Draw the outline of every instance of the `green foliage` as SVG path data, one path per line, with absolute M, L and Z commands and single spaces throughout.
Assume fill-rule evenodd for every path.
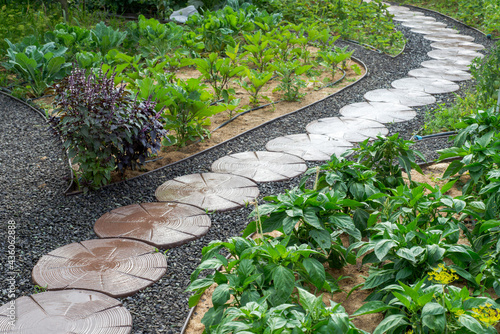
M 387 304 L 380 301 L 372 301 L 365 304 L 355 312 L 355 316 L 372 313 L 387 312 L 387 316 L 377 327 L 373 333 L 378 334 L 389 333 L 387 334 L 403 333 L 410 329 L 414 334 L 462 333 L 466 334 L 479 333 L 491 334 L 498 332 L 489 324 L 481 321 L 481 309 L 486 305 L 499 309 L 499 305 L 489 298 L 483 297 L 471 297 L 466 286 L 461 289 L 454 286 L 446 286 L 439 284 L 430 284 L 424 278 L 414 285 L 406 285 L 402 283 L 388 286 L 384 290 L 392 293 L 393 297 L 388 300 Z
M 72 56 L 78 52 L 84 50 L 90 42 L 90 38 L 91 34 L 90 30 L 76 26 L 71 26 L 64 23 L 59 23 L 61 24 L 56 25 L 54 30 L 50 31 L 45 34 L 45 42 L 53 42 L 68 49 L 68 57 Z
M 334 51 L 319 51 L 318 54 L 319 59 L 318 63 L 324 67 L 330 69 L 332 74 L 331 73 L 331 78 L 333 81 L 336 72 L 338 68 L 338 65 L 344 62 L 351 57 L 354 51 L 348 52 L 346 50 L 336 47 Z M 341 66 L 344 67 L 346 66 Z
M 476 81 L 477 85 L 478 96 L 480 104 L 480 108 L 483 108 L 487 106 L 496 104 L 497 103 L 500 86 L 500 43 L 497 43 L 495 47 L 483 59 L 477 58 L 470 67 L 472 75 Z
M 112 28 L 113 27 L 107 26 L 104 22 L 100 22 L 91 30 L 91 34 L 90 38 L 92 47 L 96 48 L 100 53 L 105 54 L 112 49 L 117 49 L 123 42 L 127 36 L 127 32 L 121 32 Z
M 411 170 L 414 169 L 422 174 L 421 168 L 415 163 L 418 156 L 422 161 L 426 161 L 422 154 L 418 151 L 410 149 L 410 146 L 414 144 L 412 141 L 400 139 L 398 133 L 388 137 L 377 136 L 377 139 L 370 143 L 368 139 L 359 144 L 359 148 L 355 148 L 350 150 L 357 161 L 377 173 L 377 177 L 379 181 L 389 188 L 393 188 L 404 183 L 402 175 L 402 168 L 406 172 L 411 182 Z M 395 163 L 397 158 L 398 164 Z
M 36 44 L 27 46 L 29 40 L 26 39 L 17 44 L 13 44 L 8 40 L 6 40 L 9 46 L 7 53 L 8 61 L 2 64 L 6 69 L 13 71 L 22 78 L 30 83 L 31 90 L 35 96 L 42 96 L 47 88 L 57 81 L 61 79 L 66 75 L 71 64 L 66 62 L 64 56 L 67 49 L 64 47 L 57 48 L 55 43 L 51 42 L 44 45 Z
M 266 83 L 267 84 L 271 79 L 274 73 L 270 72 L 262 72 L 262 73 L 252 69 L 245 68 L 245 72 L 246 76 L 241 80 L 236 80 L 237 83 L 250 94 L 250 103 L 253 105 L 259 105 L 261 97 L 268 100 L 268 96 L 259 95 L 260 92 Z
M 310 65 L 303 65 L 298 61 L 296 60 L 292 62 L 288 62 L 278 61 L 273 64 L 273 69 L 281 79 L 280 83 L 275 90 L 284 92 L 283 99 L 286 101 L 297 101 L 306 94 L 300 92 L 300 88 L 306 87 L 306 83 L 300 76 L 313 67 Z
M 167 100 L 165 102 L 166 110 L 162 115 L 165 129 L 175 132 L 171 135 L 162 143 L 165 145 L 175 145 L 179 147 L 185 146 L 188 142 L 200 138 L 202 139 L 211 133 L 204 127 L 210 124 L 209 117 L 224 110 L 223 107 L 209 105 L 212 98 L 212 94 L 205 90 L 206 86 L 201 83 L 201 78 L 197 79 L 189 79 L 185 81 L 179 80 L 174 84 L 167 86 L 165 92 Z

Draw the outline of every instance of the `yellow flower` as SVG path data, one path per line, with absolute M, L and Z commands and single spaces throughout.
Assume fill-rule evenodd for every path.
M 407 331 L 406 334 L 413 334 L 414 333 L 412 329 L 411 329 Z
M 500 310 L 497 309 L 492 307 L 491 308 L 492 304 L 487 303 L 483 306 L 480 306 L 476 308 L 472 308 L 473 313 L 472 316 L 487 326 L 493 326 L 500 321 Z
M 465 311 L 460 309 L 461 310 L 459 310 L 455 312 L 454 313 L 457 318 L 461 316 L 460 315 L 466 314 L 465 313 Z
M 452 269 L 447 269 L 443 263 L 439 264 L 437 268 L 433 268 L 433 271 L 429 272 L 428 271 L 429 279 L 432 281 L 443 284 L 449 284 L 459 278 L 455 273 L 456 271 Z

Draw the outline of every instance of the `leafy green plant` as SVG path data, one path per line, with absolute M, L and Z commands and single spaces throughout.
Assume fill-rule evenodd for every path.
M 287 62 L 279 61 L 274 63 L 273 66 L 274 70 L 278 75 L 281 79 L 280 85 L 274 91 L 284 91 L 283 99 L 286 101 L 295 101 L 300 100 L 300 98 L 306 94 L 300 94 L 300 88 L 306 87 L 306 82 L 299 77 L 310 69 L 313 65 L 303 65 L 297 60 L 291 62 Z
M 479 100 L 483 108 L 487 106 L 496 104 L 500 87 L 500 43 L 497 43 L 495 47 L 491 51 L 491 52 L 482 59 L 479 58 L 475 59 L 473 63 L 470 67 L 472 74 L 477 83 L 477 89 Z
M 253 34 L 244 34 L 246 45 L 243 45 L 243 49 L 247 50 L 247 64 L 249 67 L 253 66 L 259 73 L 263 73 L 271 69 L 271 62 L 274 58 L 276 53 L 273 46 L 273 39 L 264 34 L 259 30 Z
M 299 304 L 284 304 L 270 308 L 266 301 L 256 302 L 250 302 L 246 306 L 238 308 L 232 307 L 226 310 L 218 328 L 219 332 L 264 333 L 274 334 L 283 333 L 293 333 L 297 332 L 310 334 L 317 333 L 345 334 L 366 333 L 366 332 L 358 329 L 352 324 L 351 320 L 345 310 L 340 304 L 330 301 L 331 307 L 326 307 L 322 300 L 322 296 L 317 297 L 304 289 L 298 288 L 299 298 Z
M 113 27 L 106 26 L 105 22 L 99 22 L 91 31 L 91 35 L 90 37 L 91 41 L 91 45 L 97 49 L 101 54 L 105 54 L 112 49 L 118 48 L 123 42 L 127 36 L 127 32 L 121 32 L 112 28 Z
M 273 75 L 272 72 L 265 72 L 261 73 L 255 70 L 251 69 L 245 68 L 246 77 L 241 80 L 236 80 L 237 83 L 250 94 L 250 103 L 253 105 L 258 105 L 260 102 L 260 98 L 265 98 L 263 99 L 269 100 L 268 96 L 258 95 L 264 86 L 266 84 L 270 81 Z
M 280 231 L 286 236 L 291 236 L 291 242 L 298 245 L 307 243 L 313 249 L 320 250 L 325 256 L 331 268 L 340 268 L 349 263 L 355 263 L 354 253 L 348 251 L 340 239 L 340 234 L 345 233 L 355 240 L 361 240 L 361 233 L 355 226 L 351 217 L 342 212 L 344 205 L 356 206 L 361 204 L 357 202 L 343 198 L 333 191 L 320 192 L 315 190 L 303 190 L 298 187 L 277 196 L 271 196 L 263 198 L 269 203 L 259 206 L 258 211 L 254 210 L 252 214 L 258 220 L 249 224 L 244 235 L 255 228 L 258 221 L 261 225 L 263 232 Z
M 12 44 L 8 39 L 6 41 L 10 47 L 7 51 L 8 61 L 1 64 L 7 69 L 13 71 L 22 78 L 30 83 L 31 90 L 35 96 L 42 96 L 47 88 L 57 81 L 63 78 L 66 74 L 71 64 L 66 62 L 64 56 L 67 49 L 64 47 L 57 48 L 55 43 L 51 42 L 44 45 L 30 45 L 26 46 L 23 42 L 16 44 Z
M 158 120 L 159 114 L 155 112 L 155 102 L 150 100 L 143 102 L 136 101 L 125 92 L 124 87 L 116 88 L 114 82 L 114 73 L 109 76 L 101 71 L 96 75 L 92 73 L 87 75 L 84 70 L 75 67 L 70 76 L 57 86 L 55 91 L 57 95 L 55 99 L 56 113 L 49 119 L 51 123 L 64 140 L 63 145 L 73 163 L 79 166 L 76 177 L 83 179 L 78 183 L 83 185 L 85 190 L 99 188 L 110 181 L 110 173 L 117 168 L 121 171 L 128 167 L 132 168 L 143 163 L 147 157 L 159 151 L 161 138 L 167 134 Z
M 191 275 L 191 283 L 186 291 L 195 291 L 194 295 L 190 298 L 189 305 L 194 306 L 199 300 L 204 291 L 214 283 L 218 284 L 212 295 L 213 307 L 206 313 L 202 320 L 208 333 L 212 333 L 222 318 L 225 309 L 232 306 L 241 307 L 258 301 L 264 296 L 270 305 L 275 307 L 293 300 L 292 296 L 296 282 L 296 277 L 314 277 L 313 283 L 320 289 L 327 285 L 324 267 L 315 259 L 308 256 L 319 253 L 310 249 L 307 245 L 293 246 L 288 246 L 288 238 L 281 241 L 264 239 L 260 242 L 241 238 L 232 238 L 227 242 L 213 241 L 203 249 L 202 262 Z M 198 278 L 201 272 L 209 269 L 217 269 L 214 273 L 202 278 Z M 231 258 L 226 258 L 219 253 L 223 249 L 231 254 Z
M 334 51 L 319 51 L 318 56 L 320 59 L 319 64 L 326 68 L 330 69 L 331 73 L 331 79 L 334 80 L 335 73 L 338 68 L 338 65 L 344 62 L 351 57 L 354 51 L 348 52 L 345 50 L 336 47 Z
M 355 312 L 354 316 L 386 311 L 388 316 L 379 324 L 373 333 L 378 334 L 386 333 L 390 334 L 410 331 L 415 334 L 462 333 L 466 334 L 479 333 L 496 333 L 496 330 L 491 326 L 500 320 L 500 307 L 491 298 L 481 297 L 471 297 L 466 286 L 461 289 L 454 286 L 448 285 L 453 279 L 453 272 L 449 272 L 443 265 L 430 272 L 430 279 L 435 280 L 439 284 L 429 284 L 426 277 L 414 285 L 407 285 L 403 283 L 388 286 L 383 290 L 390 291 L 393 296 L 386 304 L 380 301 L 372 301 L 365 304 Z
M 71 26 L 65 23 L 61 23 L 56 25 L 54 30 L 45 33 L 45 42 L 53 42 L 64 47 L 68 48 L 68 56 L 72 56 L 80 51 L 85 51 L 86 46 L 90 43 L 90 30 L 76 26 Z
M 220 106 L 213 106 L 209 104 L 212 99 L 212 95 L 205 89 L 206 85 L 201 84 L 201 78 L 197 79 L 179 80 L 175 83 L 166 87 L 166 97 L 165 104 L 166 110 L 162 115 L 162 120 L 166 129 L 175 133 L 170 135 L 163 141 L 163 145 L 175 145 L 179 147 L 185 146 L 188 142 L 197 138 L 203 138 L 210 135 L 210 132 L 204 127 L 210 124 L 209 117 L 225 109 Z

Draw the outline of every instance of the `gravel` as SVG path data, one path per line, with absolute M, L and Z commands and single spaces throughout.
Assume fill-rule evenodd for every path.
M 310 122 L 322 117 L 339 116 L 338 110 L 344 105 L 363 101 L 363 96 L 367 91 L 380 88 L 389 88 L 392 81 L 405 77 L 409 70 L 420 67 L 422 61 L 430 59 L 426 54 L 430 49 L 430 41 L 424 40 L 421 35 L 411 33 L 408 28 L 397 26 L 410 39 L 402 54 L 395 58 L 365 49 L 355 44 L 339 41 L 340 46 L 348 45 L 368 67 L 368 74 L 363 80 L 333 96 L 303 109 L 293 114 L 257 128 L 201 154 L 192 157 L 187 160 L 128 181 L 113 185 L 92 193 L 69 196 L 64 195 L 70 175 L 69 169 L 59 141 L 49 133 L 42 117 L 26 106 L 0 93 L 0 258 L 7 259 L 7 222 L 14 219 L 16 223 L 16 297 L 34 293 L 31 277 L 31 270 L 42 255 L 69 243 L 97 238 L 93 231 L 93 223 L 103 214 L 118 207 L 135 203 L 155 201 L 154 194 L 156 188 L 164 182 L 175 177 L 192 173 L 208 172 L 212 162 L 227 154 L 252 150 L 265 150 L 266 141 L 279 136 L 305 132 L 305 126 Z M 188 313 L 187 302 L 189 295 L 183 292 L 190 282 L 189 277 L 199 262 L 202 248 L 211 240 L 224 239 L 238 234 L 247 225 L 250 208 L 211 214 L 212 227 L 205 237 L 167 252 L 169 267 L 166 275 L 157 283 L 131 297 L 120 299 L 132 314 L 134 323 L 132 333 L 179 333 Z M 391 134 L 398 132 L 406 139 L 417 133 L 424 121 L 424 114 L 437 106 L 416 107 L 417 117 L 410 122 L 387 124 Z M 448 145 L 446 138 L 419 141 L 415 146 L 430 160 L 436 158 L 435 150 Z M 261 197 L 282 192 L 297 184 L 298 177 L 290 181 L 260 184 Z M 471 36 L 489 49 L 493 44 L 479 33 L 436 14 L 429 14 Z M 8 301 L 8 281 L 2 280 L 0 287 L 2 304 Z M 439 103 L 450 103 L 454 98 L 454 94 L 434 95 Z M 0 267 L 3 277 L 10 271 L 6 262 L 2 260 Z M 461 88 L 470 87 L 469 83 L 460 83 Z

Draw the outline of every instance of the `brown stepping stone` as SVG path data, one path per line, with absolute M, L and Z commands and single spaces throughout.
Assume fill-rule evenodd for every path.
M 465 35 L 455 34 L 441 33 L 438 33 L 434 34 L 424 35 L 424 39 L 437 42 L 450 41 L 454 40 L 455 41 L 473 41 L 474 39 L 473 37 Z
M 358 117 L 373 120 L 382 123 L 401 122 L 413 119 L 416 115 L 415 111 L 407 106 L 401 104 L 380 102 L 360 102 L 344 106 L 339 112 L 345 117 L 356 118 Z
M 167 263 L 164 254 L 159 252 L 155 252 L 155 248 L 142 242 L 126 239 L 95 239 L 70 244 L 54 250 L 41 258 L 33 269 L 32 276 L 34 282 L 40 286 L 47 286 L 47 290 L 79 289 L 92 290 L 102 292 L 114 297 L 122 297 L 129 296 L 140 290 L 149 286 L 160 279 L 166 273 Z
M 96 221 L 94 228 L 97 235 L 102 238 L 129 238 L 139 240 L 160 248 L 172 248 L 197 239 L 205 235 L 208 231 L 211 225 L 210 217 L 200 208 L 187 204 L 171 202 L 162 202 L 160 203 L 144 203 L 131 205 L 117 208 L 105 214 Z
M 92 291 L 76 290 L 66 290 L 64 291 L 50 291 L 22 297 L 15 300 L 15 312 L 16 318 L 14 328 L 9 323 L 9 319 L 11 303 L 7 303 L 0 308 L 0 333 L 35 333 L 39 334 L 78 333 L 126 334 L 131 332 L 132 324 L 132 318 L 129 311 L 125 309 L 119 301 L 104 294 Z
M 395 88 L 400 89 L 417 90 L 422 91 L 429 94 L 440 94 L 452 92 L 459 90 L 459 85 L 451 81 L 442 79 L 434 78 L 428 78 L 422 77 L 420 78 L 405 78 L 394 81 L 390 84 Z
M 270 151 L 283 152 L 296 155 L 307 161 L 325 161 L 330 159 L 331 155 L 335 154 L 339 156 L 354 146 L 350 142 L 330 137 L 325 135 L 315 134 L 294 134 L 273 139 L 266 144 L 266 149 Z
M 319 119 L 310 123 L 306 126 L 306 130 L 310 133 L 315 134 L 323 134 L 331 137 L 345 140 L 351 142 L 360 142 L 368 139 L 375 139 L 379 135 L 384 135 L 388 134 L 388 129 L 381 123 L 372 120 L 360 118 L 336 117 L 325 118 Z
M 259 190 L 255 182 L 247 178 L 231 174 L 209 173 L 203 173 L 201 174 L 193 174 L 182 176 L 166 182 L 157 188 L 155 195 L 158 201 L 176 201 L 194 205 L 210 211 L 221 211 L 237 209 L 244 206 L 247 202 L 252 201 L 259 195 Z
M 413 91 L 391 88 L 393 89 L 380 89 L 369 91 L 363 95 L 365 99 L 371 102 L 381 102 L 398 103 L 409 107 L 426 105 L 435 103 L 436 99 L 431 95 L 428 94 L 421 91 Z
M 431 47 L 435 48 L 436 49 L 458 49 L 458 48 L 467 50 L 476 51 L 482 50 L 486 48 L 482 45 L 477 43 L 470 42 L 456 41 L 445 41 L 441 42 L 435 42 L 431 43 Z
M 440 22 L 426 21 L 410 21 L 406 22 L 403 22 L 402 25 L 409 28 L 421 29 L 436 28 L 446 28 L 446 24 Z
M 454 59 L 467 60 L 471 61 L 476 58 L 481 58 L 485 56 L 478 52 L 469 50 L 461 49 L 439 49 L 433 50 L 428 52 L 427 55 L 431 58 L 439 60 L 448 59 L 452 60 Z
M 304 173 L 308 169 L 304 160 L 294 155 L 284 153 L 261 151 L 256 152 L 243 152 L 230 155 L 221 158 L 212 163 L 211 168 L 213 172 L 220 173 L 226 173 L 244 176 L 256 182 L 270 182 L 287 180 Z
M 439 27 L 440 28 L 434 27 L 426 27 L 424 28 L 413 28 L 412 27 L 411 32 L 421 34 L 427 35 L 430 34 L 442 33 L 451 34 L 458 34 L 459 32 L 460 31 L 451 28 L 447 28 Z
M 426 68 L 436 69 L 449 70 L 454 70 L 469 71 L 469 66 L 471 63 L 470 61 L 458 60 L 452 60 L 447 59 L 443 60 L 430 60 L 422 62 L 421 65 Z
M 408 74 L 409 76 L 418 77 L 434 78 L 447 80 L 452 81 L 461 81 L 470 80 L 471 76 L 469 72 L 458 70 L 448 69 L 442 68 L 444 69 L 426 68 L 420 68 L 409 71 Z

